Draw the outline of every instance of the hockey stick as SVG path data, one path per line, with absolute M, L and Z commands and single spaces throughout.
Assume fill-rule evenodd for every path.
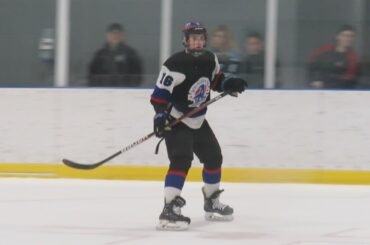
M 78 169 L 89 170 L 94 169 L 102 165 L 110 160 L 127 151 L 131 149 L 149 139 L 155 135 L 154 131 L 136 141 L 125 147 L 119 151 L 99 162 L 91 164 L 85 164 L 79 163 L 66 159 L 62 159 L 63 163 L 68 166 L 74 168 Z M 210 100 L 195 108 L 187 113 L 183 115 L 179 118 L 169 123 L 168 126 L 172 127 L 180 122 L 184 119 L 191 116 L 207 107 L 209 105 L 215 102 L 228 94 L 227 92 L 224 92 Z

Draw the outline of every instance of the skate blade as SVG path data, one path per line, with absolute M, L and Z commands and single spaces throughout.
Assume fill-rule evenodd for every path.
M 159 224 L 156 227 L 157 230 L 175 231 L 180 231 L 187 230 L 189 226 L 190 225 L 186 222 L 180 221 L 174 222 L 170 222 L 167 220 L 160 220 Z
M 232 214 L 230 215 L 221 215 L 217 213 L 206 212 L 205 215 L 205 219 L 208 221 L 226 222 L 232 221 L 233 220 L 233 216 Z

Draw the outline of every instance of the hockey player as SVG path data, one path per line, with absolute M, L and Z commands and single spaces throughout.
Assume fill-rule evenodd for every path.
M 205 49 L 207 40 L 207 32 L 205 27 L 198 22 L 189 22 L 183 26 L 183 43 L 185 50 L 174 54 L 164 62 L 151 97 L 151 102 L 155 109 L 154 124 L 154 130 L 157 137 L 164 137 L 170 162 L 169 169 L 165 179 L 164 198 L 165 204 L 159 219 L 158 229 L 165 229 L 182 230 L 187 228 L 190 223 L 190 218 L 181 214 L 181 208 L 186 204 L 185 199 L 180 196 L 184 183 L 192 162 L 194 152 L 203 165 L 202 173 L 204 184 L 202 190 L 204 198 L 204 207 L 206 220 L 233 220 L 233 209 L 219 201 L 219 196 L 223 192 L 220 188 L 222 156 L 219 144 L 205 117 L 207 108 L 199 112 L 171 128 L 165 127 L 169 120 L 179 117 L 210 99 L 210 90 L 220 91 L 226 91 L 231 94 L 242 93 L 247 85 L 244 80 L 233 77 L 226 77 L 220 70 L 219 63 L 215 54 Z

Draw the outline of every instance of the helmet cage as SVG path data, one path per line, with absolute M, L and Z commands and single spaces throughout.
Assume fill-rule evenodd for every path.
M 183 45 L 189 53 L 190 53 L 197 57 L 204 53 L 204 48 L 206 47 L 206 42 L 205 44 L 203 48 L 201 49 L 189 49 L 188 41 L 191 34 L 203 34 L 205 39 L 205 40 L 207 43 L 207 31 L 206 29 L 201 23 L 197 22 L 189 22 L 185 24 L 183 30 L 182 29 L 183 35 Z

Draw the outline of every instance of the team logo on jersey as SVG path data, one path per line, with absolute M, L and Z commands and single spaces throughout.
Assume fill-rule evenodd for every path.
M 202 77 L 197 82 L 193 84 L 189 91 L 188 98 L 188 100 L 192 102 L 193 103 L 188 106 L 190 107 L 197 107 L 204 102 L 205 102 L 210 92 L 210 82 L 208 78 Z

